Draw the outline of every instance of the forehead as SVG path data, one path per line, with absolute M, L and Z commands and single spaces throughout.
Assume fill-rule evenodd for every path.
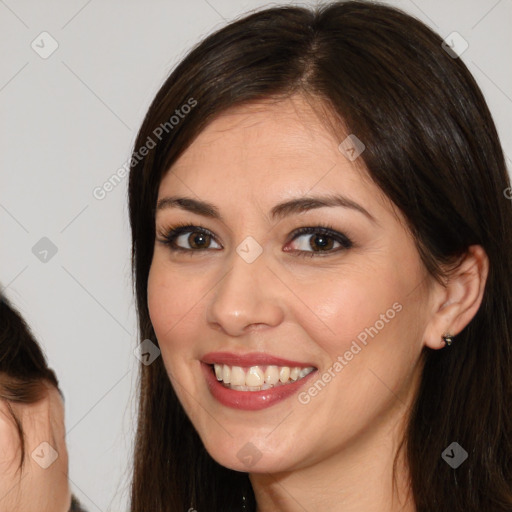
M 340 192 L 349 197 L 370 203 L 380 202 L 382 207 L 388 209 L 392 206 L 366 172 L 362 160 L 351 161 L 338 149 L 341 142 L 319 112 L 319 104 L 313 104 L 301 96 L 297 95 L 282 101 L 263 101 L 233 108 L 221 114 L 203 129 L 162 180 L 158 197 L 171 193 L 182 192 L 214 201 L 257 199 L 259 203 L 275 204 L 280 200 L 318 193 Z
M 276 156 L 285 163 L 289 161 L 296 161 L 322 153 L 327 157 L 338 146 L 335 138 L 328 132 L 311 105 L 301 96 L 296 96 L 280 101 L 267 100 L 236 107 L 222 113 L 205 128 L 173 166 L 175 170 L 210 159 L 214 154 L 223 161 L 246 157 L 261 162 L 267 160 L 270 164 Z

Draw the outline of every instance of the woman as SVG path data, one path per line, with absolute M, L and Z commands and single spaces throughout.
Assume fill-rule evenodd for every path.
M 391 7 L 365 2 L 341 2 L 315 8 L 279 7 L 250 14 L 207 37 L 178 65 L 152 102 L 135 143 L 129 187 L 133 266 L 140 332 L 147 355 L 141 368 L 139 415 L 132 489 L 132 511 L 379 511 L 464 512 L 512 510 L 511 338 L 512 210 L 502 193 L 510 184 L 496 130 L 481 92 L 462 61 L 446 51 L 441 38 L 417 20 Z
M 78 502 L 70 493 L 68 477 L 68 456 L 65 441 L 64 406 L 57 379 L 54 373 L 49 367 L 39 346 L 22 317 L 2 293 L 0 297 L 0 512 L 78 512 L 82 510 Z

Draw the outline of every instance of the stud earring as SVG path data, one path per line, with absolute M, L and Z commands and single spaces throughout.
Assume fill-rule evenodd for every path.
M 444 335 L 443 334 L 442 338 L 446 345 L 449 346 L 452 344 L 454 336 L 448 333 Z

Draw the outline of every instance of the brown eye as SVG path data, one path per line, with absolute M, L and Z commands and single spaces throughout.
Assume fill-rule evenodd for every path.
M 216 250 L 222 248 L 215 240 L 215 238 L 213 234 L 204 228 L 191 225 L 183 225 L 170 228 L 164 233 L 161 233 L 163 239 L 158 241 L 169 246 L 172 251 L 198 252 L 211 249 L 213 244 L 217 244 L 217 246 L 212 248 L 216 249 Z
M 200 249 L 208 248 L 209 245 L 212 240 L 211 236 L 202 232 L 193 232 L 185 239 L 189 244 L 191 248 Z M 178 240 L 185 237 L 185 235 L 181 235 L 176 239 Z
M 352 241 L 345 235 L 330 228 L 318 226 L 319 227 L 309 227 L 301 228 L 295 232 L 291 243 L 295 244 L 295 249 L 291 249 L 292 252 L 296 252 L 304 256 L 327 255 L 351 248 L 353 245 Z M 304 239 L 297 243 L 295 240 Z
M 333 249 L 335 243 L 340 244 L 331 237 L 327 235 L 323 234 L 305 234 L 297 237 L 296 240 L 302 238 L 304 239 L 299 243 L 295 242 L 297 250 L 306 251 L 311 250 L 315 252 L 325 252 Z
M 334 245 L 335 241 L 330 237 L 326 235 L 321 234 L 317 235 L 313 235 L 310 239 L 309 244 L 311 248 L 315 251 L 320 251 L 332 249 Z

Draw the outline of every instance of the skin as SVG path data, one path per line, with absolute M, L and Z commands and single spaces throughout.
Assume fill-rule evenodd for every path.
M 407 499 L 408 477 L 406 465 L 399 456 L 397 490 L 392 491 L 392 464 L 422 369 L 421 352 L 426 345 L 437 350 L 445 346 L 440 336 L 448 331 L 455 335 L 472 319 L 480 304 L 487 271 L 487 259 L 481 247 L 473 246 L 458 271 L 442 286 L 427 273 L 402 216 L 365 173 L 360 159 L 351 163 L 338 148 L 340 141 L 330 132 L 301 95 L 279 103 L 262 102 L 226 111 L 207 126 L 162 179 L 157 200 L 172 195 L 185 196 L 215 204 L 224 220 L 213 219 L 175 207 L 157 210 L 155 250 L 148 280 L 148 307 L 165 366 L 179 399 L 211 456 L 227 468 L 249 472 L 260 512 L 318 510 L 352 512 L 415 511 L 413 503 Z M 313 363 L 321 377 L 350 347 L 359 334 L 377 322 L 396 302 L 402 307 L 357 354 L 306 404 L 300 403 L 296 394 L 262 411 L 240 411 L 223 406 L 209 393 L 200 366 L 201 357 L 210 351 L 262 352 L 289 359 Z M 341 193 L 364 208 L 374 220 L 355 209 L 337 206 L 313 209 L 273 221 L 268 214 L 274 205 L 296 197 Z M 353 247 L 338 251 L 339 243 L 311 258 L 298 255 L 299 250 L 312 254 L 316 234 L 303 234 L 292 240 L 295 228 L 315 227 L 326 222 L 352 240 Z M 174 252 L 160 241 L 169 228 L 180 222 L 203 227 L 215 234 L 205 249 L 192 249 L 188 232 L 176 242 L 190 253 Z M 249 235 L 264 249 L 261 255 L 250 265 L 236 253 L 236 247 Z M 236 454 L 248 442 L 253 444 L 252 453 L 261 456 L 250 468 Z
M 18 432 L 5 402 L 0 399 L 0 512 L 68 512 L 71 502 L 71 496 L 68 478 L 68 455 L 65 440 L 64 405 L 61 396 L 55 387 L 42 383 L 47 388 L 45 396 L 35 404 L 11 404 L 13 410 L 23 426 L 25 437 L 25 458 L 22 472 L 18 471 L 21 453 L 21 447 Z M 48 459 L 49 448 L 39 447 L 44 442 L 48 443 L 59 455 L 52 464 L 45 468 L 42 467 Z M 42 461 L 41 465 L 36 462 L 36 455 Z

